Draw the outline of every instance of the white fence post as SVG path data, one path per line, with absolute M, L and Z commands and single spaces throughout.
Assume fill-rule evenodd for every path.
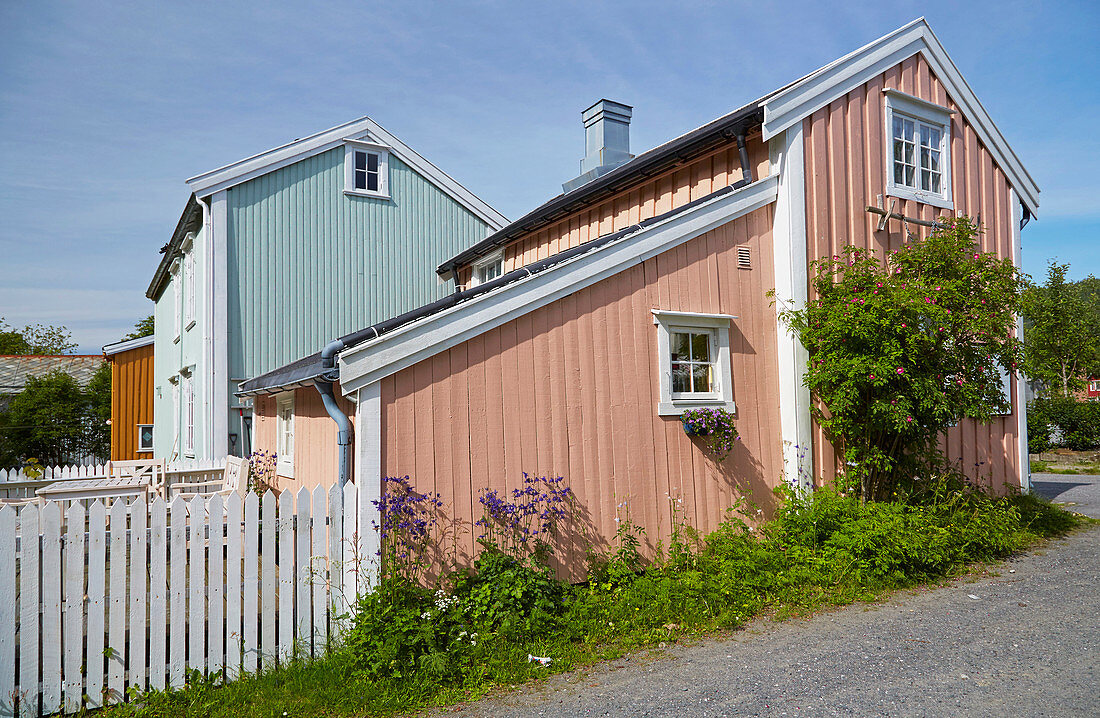
M 15 671 L 16 603 L 16 530 L 17 518 L 15 510 L 9 506 L 0 506 L 0 716 L 14 716 L 16 679 Z

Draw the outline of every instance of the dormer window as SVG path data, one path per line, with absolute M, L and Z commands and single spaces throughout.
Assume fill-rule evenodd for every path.
M 497 278 L 503 275 L 503 269 L 504 265 L 503 252 L 501 251 L 480 260 L 472 266 L 472 286 L 482 284 Z
M 389 153 L 387 147 L 362 140 L 345 140 L 345 194 L 388 199 L 388 167 Z
M 950 117 L 952 110 L 895 90 L 886 89 L 885 105 L 886 133 L 890 156 L 886 166 L 886 183 L 887 195 L 921 202 L 948 209 L 953 208 L 951 190 L 950 163 Z

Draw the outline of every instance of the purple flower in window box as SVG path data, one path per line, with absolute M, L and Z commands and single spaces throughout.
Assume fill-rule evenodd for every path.
M 734 416 L 723 408 L 700 408 L 685 410 L 681 415 L 681 420 L 686 435 L 693 437 L 705 437 L 708 446 L 713 451 L 718 462 L 723 461 L 731 452 L 735 442 L 740 438 L 734 424 Z

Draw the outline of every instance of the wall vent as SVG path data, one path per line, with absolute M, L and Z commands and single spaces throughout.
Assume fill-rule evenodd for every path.
M 739 269 L 751 269 L 751 257 L 749 247 L 737 247 L 737 261 Z

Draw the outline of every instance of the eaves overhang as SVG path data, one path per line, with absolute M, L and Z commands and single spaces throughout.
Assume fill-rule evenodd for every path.
M 172 263 L 179 254 L 184 239 L 189 232 L 196 232 L 201 228 L 203 219 L 202 207 L 193 193 L 189 198 L 184 210 L 169 241 L 162 250 L 163 255 L 152 280 L 145 293 L 147 297 L 155 302 L 158 298 L 166 283 L 169 276 Z

